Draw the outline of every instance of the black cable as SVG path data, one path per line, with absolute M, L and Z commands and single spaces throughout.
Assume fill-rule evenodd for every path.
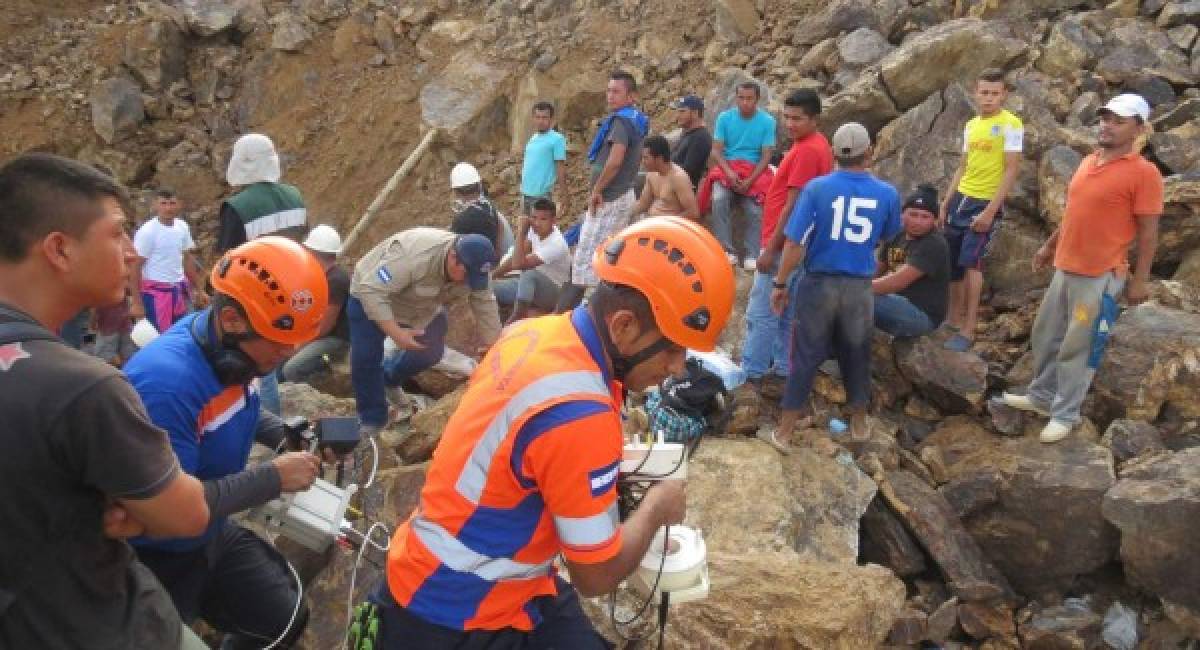
M 662 576 L 665 565 L 665 561 L 669 548 L 669 532 L 670 526 L 666 526 L 664 532 L 664 538 L 663 551 L 660 558 L 660 564 L 653 584 L 648 595 L 634 616 L 624 621 L 617 619 L 615 611 L 616 591 L 610 592 L 610 599 L 609 616 L 618 635 L 626 642 L 637 642 L 646 639 L 648 635 L 628 637 L 621 631 L 621 626 L 629 626 L 640 620 L 653 600 Z
M 664 649 L 665 639 L 665 633 L 668 616 L 669 606 L 669 592 L 664 592 L 659 605 L 658 614 L 659 635 L 658 648 L 660 650 Z

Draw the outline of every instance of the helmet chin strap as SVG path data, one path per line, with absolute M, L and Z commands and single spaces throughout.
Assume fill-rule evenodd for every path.
M 611 361 L 613 370 L 613 375 L 616 380 L 623 382 L 629 373 L 638 365 L 648 360 L 660 352 L 671 347 L 671 342 L 666 338 L 661 336 L 657 341 L 628 356 L 620 354 L 610 336 L 607 327 L 599 327 L 600 335 L 603 346 Z

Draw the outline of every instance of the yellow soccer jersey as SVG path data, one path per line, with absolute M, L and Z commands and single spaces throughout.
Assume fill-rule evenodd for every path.
M 1022 152 L 1024 129 L 1021 121 L 1015 114 L 1003 109 L 994 115 L 986 118 L 976 116 L 965 124 L 963 153 L 966 157 L 966 167 L 957 191 L 968 197 L 987 200 L 992 199 L 1000 186 L 1004 173 L 1005 153 Z

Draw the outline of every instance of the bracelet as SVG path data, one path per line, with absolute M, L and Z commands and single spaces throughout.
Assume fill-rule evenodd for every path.
M 787 283 L 773 282 L 773 288 L 776 289 L 786 289 L 787 287 Z

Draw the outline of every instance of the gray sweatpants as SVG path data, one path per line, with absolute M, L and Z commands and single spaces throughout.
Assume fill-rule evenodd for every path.
M 1095 278 L 1057 270 L 1038 310 L 1032 333 L 1035 373 L 1027 394 L 1033 403 L 1049 411 L 1052 419 L 1072 426 L 1080 421 L 1080 410 L 1101 359 L 1111 328 L 1118 315 L 1116 300 L 1125 282 L 1111 271 Z

